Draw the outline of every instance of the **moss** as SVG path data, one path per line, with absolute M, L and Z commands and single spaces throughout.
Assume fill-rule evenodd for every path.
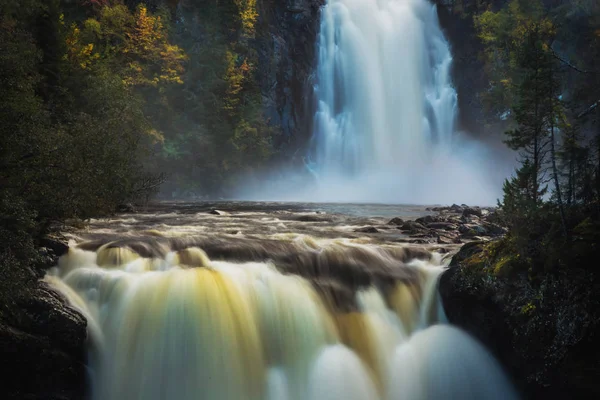
M 484 268 L 486 259 L 484 255 L 484 252 L 479 252 L 464 260 L 464 264 L 467 268 L 472 269 L 478 268 L 479 269 Z

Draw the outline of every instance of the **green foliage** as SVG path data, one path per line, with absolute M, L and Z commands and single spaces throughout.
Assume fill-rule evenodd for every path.
M 95 18 L 71 19 L 65 15 L 81 15 L 70 11 L 69 4 L 53 0 L 46 2 L 0 2 L 0 147 L 0 217 L 2 221 L 0 257 L 2 271 L 24 279 L 32 274 L 29 268 L 37 263 L 36 241 L 52 225 L 72 218 L 81 219 L 112 213 L 119 204 L 143 198 L 156 188 L 157 179 L 148 172 L 144 165 L 159 140 L 138 86 L 165 87 L 181 79 L 181 51 L 167 41 L 159 19 L 141 11 L 132 14 L 125 6 L 98 6 L 91 10 Z M 132 49 L 142 69 L 134 74 L 127 67 L 130 63 L 126 49 Z M 152 23 L 147 32 L 140 28 L 142 16 Z M 142 37 L 146 34 L 153 36 L 151 44 Z
M 166 91 L 165 95 L 168 99 L 168 111 L 161 115 L 159 124 L 164 135 L 162 157 L 157 166 L 170 172 L 171 178 L 164 188 L 166 193 L 179 193 L 186 192 L 224 195 L 236 182 L 236 177 L 259 168 L 274 155 L 273 140 L 274 130 L 269 127 L 262 113 L 262 98 L 256 76 L 257 55 L 253 43 L 258 15 L 256 0 L 229 0 L 214 2 L 199 0 L 180 4 L 176 18 L 179 27 L 175 36 L 177 43 L 189 57 L 183 87 Z
M 596 160 L 600 161 L 600 148 L 596 150 L 580 131 L 582 124 L 574 109 L 581 109 L 588 101 L 586 92 L 594 93 L 590 99 L 596 99 L 600 81 L 595 84 L 580 63 L 562 56 L 553 48 L 564 40 L 592 42 L 598 27 L 598 12 L 592 4 L 585 1 L 559 4 L 556 8 L 546 8 L 541 1 L 512 0 L 496 11 L 489 9 L 476 16 L 476 25 L 485 49 L 486 70 L 491 82 L 491 89 L 483 95 L 491 108 L 500 112 L 510 108 L 510 122 L 514 128 L 506 131 L 506 143 L 513 149 L 519 152 L 521 164 L 515 175 L 504 183 L 504 197 L 501 203 L 503 221 L 510 229 L 498 252 L 482 259 L 496 276 L 509 276 L 517 272 L 527 272 L 531 280 L 538 280 L 544 273 L 554 273 L 568 266 L 574 267 L 574 255 L 580 255 L 587 260 L 591 255 L 589 249 L 596 237 L 599 215 L 598 206 L 600 167 L 596 168 Z M 588 61 L 600 62 L 600 53 L 589 52 Z M 589 86 L 584 90 L 572 90 L 574 81 Z M 552 182 L 552 192 L 547 194 L 548 182 Z M 582 225 L 589 218 L 589 224 Z M 582 230 L 581 226 L 591 227 Z

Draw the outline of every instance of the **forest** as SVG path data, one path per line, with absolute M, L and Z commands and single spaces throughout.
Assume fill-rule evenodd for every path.
M 257 14 L 255 0 L 207 1 L 186 2 L 177 8 L 177 2 L 151 2 L 95 0 L 2 1 L 0 5 L 0 116 L 1 124 L 0 212 L 2 223 L 0 229 L 2 266 L 10 265 L 18 260 L 35 260 L 35 250 L 32 240 L 68 220 L 111 214 L 124 204 L 143 202 L 159 192 L 182 195 L 187 189 L 217 195 L 223 187 L 233 184 L 236 174 L 250 171 L 268 160 L 273 153 L 273 130 L 262 115 L 261 100 L 255 77 L 257 57 L 253 44 Z

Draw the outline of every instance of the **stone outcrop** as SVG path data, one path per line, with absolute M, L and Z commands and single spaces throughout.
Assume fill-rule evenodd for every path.
M 296 149 L 303 148 L 306 141 L 310 138 L 313 112 L 312 95 L 312 76 L 316 63 L 316 52 L 317 36 L 319 31 L 320 9 L 326 0 L 262 0 L 258 2 L 259 20 L 257 26 L 257 41 L 259 60 L 258 74 L 265 112 L 272 126 L 280 127 L 282 132 L 280 146 L 284 152 L 293 153 Z
M 471 333 L 489 348 L 511 376 L 526 398 L 599 398 L 600 386 L 595 378 L 600 371 L 600 363 L 595 351 L 597 338 L 600 331 L 600 302 L 597 285 L 590 281 L 590 277 L 575 267 L 565 272 L 545 275 L 541 282 L 532 283 L 526 273 L 513 274 L 510 278 L 504 278 L 493 273 L 494 267 L 492 259 L 486 252 L 487 242 L 472 242 L 464 245 L 453 258 L 449 268 L 440 278 L 439 289 L 448 321 Z
M 77 310 L 68 305 L 67 300 L 50 287 L 46 282 L 37 279 L 44 274 L 44 269 L 55 264 L 57 259 L 65 250 L 65 245 L 59 237 L 46 237 L 40 241 L 44 247 L 40 249 L 39 265 L 34 269 L 17 264 L 0 264 L 0 348 L 0 357 L 2 368 L 0 391 L 0 399 L 63 400 L 77 400 L 85 398 L 86 382 L 85 362 L 86 354 L 87 322 Z

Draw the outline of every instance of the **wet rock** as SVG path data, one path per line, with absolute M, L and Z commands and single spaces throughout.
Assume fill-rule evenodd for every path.
M 465 217 L 473 216 L 482 217 L 482 212 L 480 208 L 476 207 L 467 207 L 463 209 L 462 215 Z
M 455 243 L 454 240 L 451 239 L 447 237 L 441 236 L 437 236 L 437 243 L 440 244 L 450 245 Z
M 315 54 L 317 37 L 319 31 L 320 11 L 326 0 L 283 0 L 285 1 L 259 2 L 258 6 L 260 17 L 257 22 L 256 49 L 258 57 L 257 80 L 261 89 L 263 113 L 270 122 L 273 128 L 278 130 L 283 138 L 300 143 L 309 138 L 311 133 L 309 116 L 313 111 L 311 100 L 306 95 L 312 88 L 312 80 L 310 76 L 314 71 Z M 299 147 L 288 146 L 294 150 Z M 290 158 L 294 157 L 290 152 Z
M 430 215 L 422 217 L 416 219 L 415 222 L 419 223 L 420 224 L 425 225 L 436 222 L 443 222 L 444 218 L 439 216 L 435 216 Z
M 117 206 L 117 210 L 116 211 L 120 213 L 132 213 L 136 212 L 136 210 L 135 206 L 131 203 L 125 203 Z
M 314 214 L 310 214 L 306 215 L 301 215 L 290 219 L 298 221 L 303 222 L 329 222 L 333 221 L 333 218 L 327 216 Z
M 568 268 L 560 274 L 548 274 L 541 278 L 539 285 L 533 286 L 526 273 L 513 275 L 509 278 L 495 277 L 484 272 L 486 263 L 492 261 L 483 253 L 486 245 L 480 241 L 465 244 L 453 258 L 448 269 L 439 278 L 439 291 L 448 321 L 468 332 L 488 347 L 513 379 L 525 398 L 600 398 L 600 388 L 597 381 L 597 373 L 600 369 L 596 348 L 600 324 L 597 290 L 598 282 L 578 268 Z
M 414 232 L 427 231 L 427 228 L 423 225 L 415 221 L 406 221 L 405 223 L 401 225 L 398 229 L 399 229 L 405 232 Z
M 474 237 L 480 235 L 487 235 L 488 233 L 487 229 L 483 226 L 482 225 L 468 224 L 463 224 L 458 227 L 458 231 L 465 237 Z
M 215 209 L 211 209 L 213 210 L 209 211 L 209 214 L 223 216 L 228 214 L 227 212 Z
M 46 248 L 51 251 L 57 256 L 59 257 L 67 253 L 69 248 L 68 239 L 62 235 L 56 234 L 50 234 L 43 237 L 40 241 L 40 246 Z
M 0 391 L 0 399 L 59 399 L 78 400 L 84 398 L 86 377 L 85 371 L 86 337 L 86 320 L 79 312 L 68 306 L 65 299 L 43 282 L 37 282 L 34 288 L 21 298 L 17 299 L 6 312 L 0 312 L 0 358 L 4 366 Z
M 453 205 L 449 207 L 449 211 L 453 212 L 454 213 L 463 213 L 464 209 L 464 208 L 456 204 L 453 204 Z
M 434 229 L 445 230 L 450 231 L 458 229 L 458 225 L 448 222 L 434 222 L 426 224 L 427 228 Z
M 368 227 L 359 228 L 354 230 L 354 232 L 361 233 L 378 233 L 379 231 L 379 230 L 372 226 L 366 226 Z
M 395 225 L 400 226 L 404 224 L 405 222 L 404 220 L 398 217 L 396 217 L 394 218 L 388 222 L 388 225 Z

